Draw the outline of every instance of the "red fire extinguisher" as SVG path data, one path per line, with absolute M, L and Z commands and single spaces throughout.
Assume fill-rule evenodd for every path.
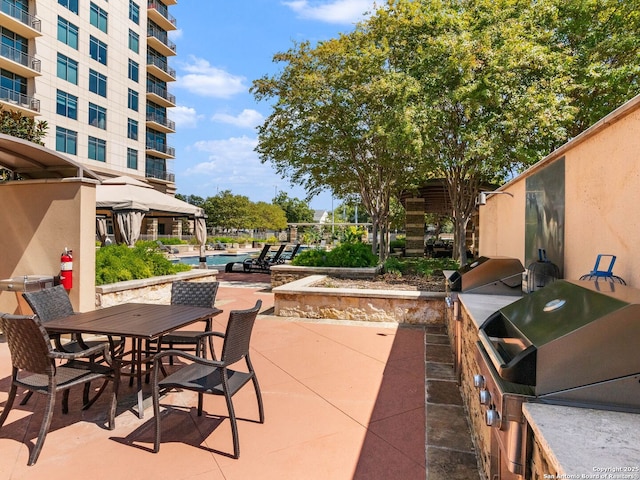
M 70 291 L 73 285 L 73 262 L 72 251 L 65 248 L 65 249 L 61 256 L 61 263 L 60 280 L 65 290 Z

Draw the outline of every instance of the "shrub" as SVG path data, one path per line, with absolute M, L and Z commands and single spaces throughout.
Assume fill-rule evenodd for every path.
M 385 261 L 384 268 L 384 272 L 400 275 L 421 275 L 427 277 L 441 275 L 443 270 L 455 270 L 459 268 L 458 262 L 450 258 L 402 258 L 390 257 Z
M 191 269 L 190 265 L 172 263 L 162 253 L 155 242 L 145 241 L 137 243 L 133 249 L 125 245 L 111 245 L 100 248 L 96 253 L 96 285 L 100 285 L 117 282 L 172 274 L 182 271 L 186 271 Z
M 159 240 L 165 245 L 177 245 L 186 244 L 187 242 L 175 237 L 172 237 L 168 238 L 164 238 Z
M 404 238 L 398 238 L 396 239 L 391 241 L 390 243 L 390 247 L 393 251 L 394 248 L 400 249 L 405 248 L 406 244 L 406 239 Z
M 311 249 L 303 251 L 296 256 L 292 261 L 292 265 L 305 266 L 330 267 L 349 267 L 353 268 L 372 267 L 377 266 L 378 258 L 372 252 L 369 245 L 362 243 L 346 243 L 340 245 L 328 252 L 318 249 Z

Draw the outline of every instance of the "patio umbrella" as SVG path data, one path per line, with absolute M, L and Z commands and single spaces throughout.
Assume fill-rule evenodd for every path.
M 197 240 L 200 247 L 200 252 L 199 256 L 200 268 L 206 268 L 206 261 L 205 246 L 207 237 L 206 232 L 206 225 L 205 216 L 195 217 L 195 235 Z
M 145 212 L 140 210 L 125 210 L 114 212 L 116 229 L 116 239 L 117 243 L 125 243 L 131 247 L 133 247 L 140 236 L 140 232 Z
M 101 215 L 96 217 L 96 229 L 97 235 L 100 240 L 102 246 L 104 246 L 106 241 L 107 235 L 107 221 L 106 217 Z

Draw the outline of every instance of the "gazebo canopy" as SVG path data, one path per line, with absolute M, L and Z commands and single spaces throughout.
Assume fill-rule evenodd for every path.
M 204 217 L 203 209 L 156 190 L 146 183 L 127 176 L 123 176 L 105 180 L 96 187 L 96 210 L 127 211 L 140 211 L 151 216 L 175 216 Z

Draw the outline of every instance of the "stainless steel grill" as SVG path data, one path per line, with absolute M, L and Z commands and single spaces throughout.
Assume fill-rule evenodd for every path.
M 53 276 L 33 275 L 24 275 L 0 280 L 0 291 L 30 292 L 54 286 L 55 279 Z
M 456 271 L 450 272 L 446 278 L 448 289 L 452 292 L 509 295 L 521 295 L 522 275 L 524 268 L 518 259 L 505 257 L 479 257 L 478 259 L 462 267 Z
M 609 282 L 592 282 L 559 280 L 540 289 L 495 312 L 480 326 L 476 357 L 480 370 L 474 379 L 484 411 L 486 424 L 492 427 L 492 454 L 495 478 L 502 479 L 520 478 L 524 471 L 527 447 L 526 426 L 522 413 L 522 402 L 529 401 L 640 413 L 640 356 L 636 353 L 640 340 L 640 290 Z

